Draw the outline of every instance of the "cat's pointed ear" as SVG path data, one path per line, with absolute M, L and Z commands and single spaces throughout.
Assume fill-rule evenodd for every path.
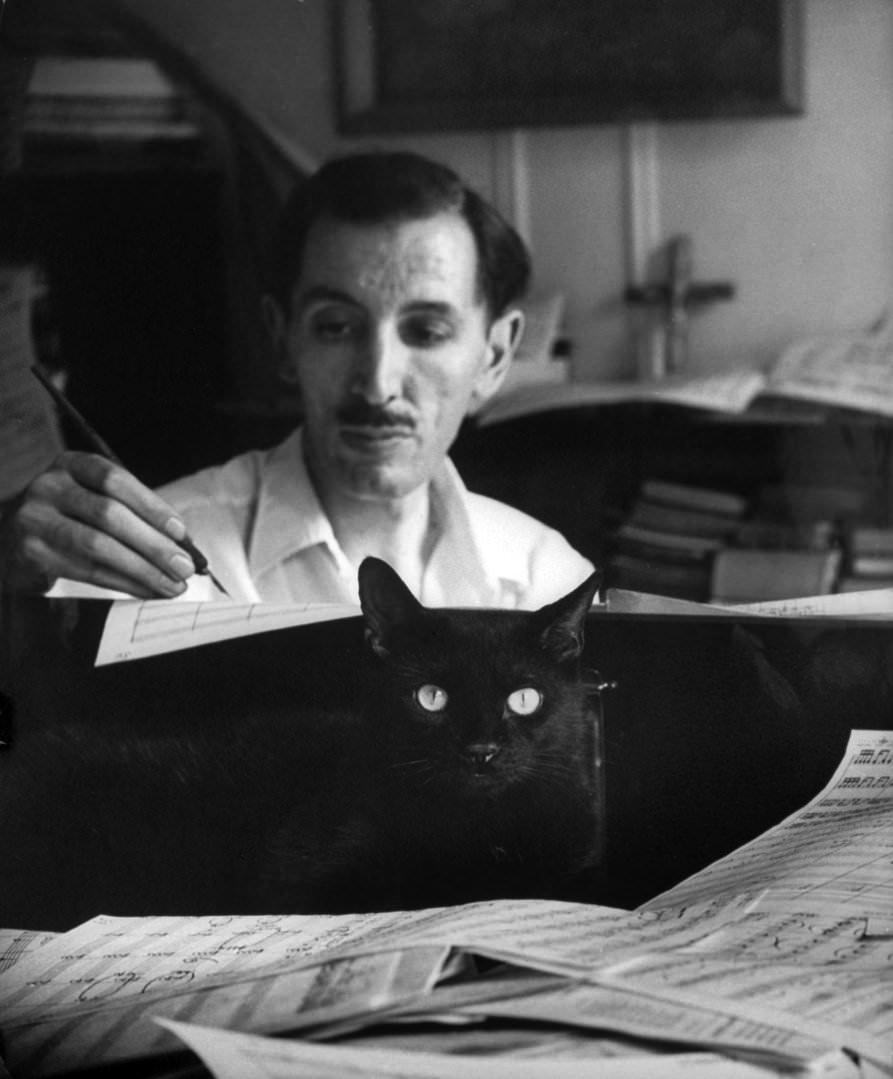
M 424 609 L 392 567 L 382 560 L 370 556 L 365 558 L 360 565 L 358 574 L 360 601 L 366 624 L 365 637 L 374 652 L 381 657 L 389 653 L 391 633 L 394 629 L 411 621 Z
M 562 662 L 578 657 L 583 649 L 585 620 L 604 576 L 600 571 L 596 571 L 575 589 L 560 599 L 540 609 L 537 613 L 542 627 L 539 638 L 542 645 L 557 661 Z

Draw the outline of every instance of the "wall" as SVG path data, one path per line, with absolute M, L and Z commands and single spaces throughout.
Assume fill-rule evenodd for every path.
M 893 9 L 890 0 L 804 0 L 806 114 L 802 117 L 754 121 L 676 123 L 625 130 L 612 126 L 541 129 L 519 132 L 411 136 L 387 143 L 408 145 L 452 163 L 513 216 L 533 245 L 539 288 L 564 290 L 568 300 L 568 328 L 576 343 L 575 376 L 602 377 L 632 374 L 634 366 L 627 313 L 619 299 L 626 283 L 639 277 L 649 254 L 675 232 L 693 236 L 696 279 L 734 281 L 736 300 L 711 307 L 694 318 L 689 369 L 710 370 L 769 361 L 785 343 L 802 334 L 861 327 L 876 318 L 893 296 Z M 301 163 L 308 164 L 349 145 L 335 133 L 327 0 L 117 0 L 178 42 L 207 73 L 238 98 Z

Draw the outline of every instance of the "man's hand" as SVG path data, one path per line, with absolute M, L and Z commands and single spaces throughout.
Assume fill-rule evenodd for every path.
M 192 559 L 175 543 L 186 535 L 185 525 L 172 508 L 123 468 L 98 455 L 64 451 L 47 471 L 37 477 L 4 515 L 0 527 L 0 582 L 10 591 L 45 592 L 60 576 L 124 592 L 139 598 L 175 597 L 186 589 L 185 580 L 196 571 Z

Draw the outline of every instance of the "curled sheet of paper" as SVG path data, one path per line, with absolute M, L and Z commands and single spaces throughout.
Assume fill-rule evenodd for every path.
M 360 615 L 359 606 L 344 604 L 286 604 L 190 602 L 119 600 L 112 604 L 106 619 L 96 658 L 97 666 L 159 655 L 201 645 L 292 627 Z
M 494 1055 L 436 1054 L 389 1049 L 353 1048 L 349 1045 L 318 1045 L 313 1043 L 236 1034 L 183 1023 L 166 1023 L 167 1028 L 197 1053 L 216 1079 L 290 1079 L 297 1075 L 312 1075 L 318 1079 L 344 1079 L 345 1075 L 363 1079 L 468 1079 L 469 1074 L 478 1079 L 592 1079 L 593 1059 L 561 1059 L 554 1056 L 544 1059 L 501 1058 Z M 762 1067 L 709 1053 L 689 1053 L 597 1059 L 598 1079 L 768 1079 L 778 1073 Z M 859 1079 L 858 1066 L 843 1053 L 834 1053 L 812 1068 L 785 1072 L 787 1079 Z

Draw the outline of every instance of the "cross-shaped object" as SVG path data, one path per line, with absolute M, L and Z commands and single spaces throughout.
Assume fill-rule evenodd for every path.
M 684 367 L 687 354 L 689 316 L 692 309 L 712 302 L 734 298 L 735 284 L 727 282 L 694 283 L 692 279 L 693 257 L 691 236 L 679 235 L 670 239 L 667 244 L 668 270 L 666 282 L 627 287 L 623 296 L 628 305 L 662 308 L 664 312 L 665 358 L 665 373 L 669 374 L 681 371 Z

